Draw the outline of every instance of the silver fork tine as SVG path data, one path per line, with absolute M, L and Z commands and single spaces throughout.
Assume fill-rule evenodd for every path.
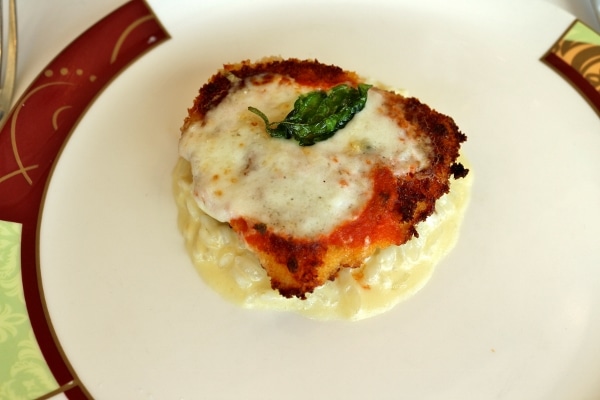
M 0 67 L 2 83 L 0 90 L 0 125 L 3 123 L 10 109 L 13 95 L 16 75 L 17 49 L 17 21 L 16 0 L 9 0 L 8 11 L 8 38 L 5 45 L 3 36 L 4 32 L 3 24 L 4 22 L 4 3 L 0 0 Z M 7 54 L 3 53 L 5 48 Z

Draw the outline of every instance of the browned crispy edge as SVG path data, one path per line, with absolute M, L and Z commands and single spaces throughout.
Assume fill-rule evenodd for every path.
M 380 248 L 402 244 L 418 234 L 415 226 L 434 212 L 436 200 L 449 191 L 449 177 L 460 178 L 466 176 L 469 171 L 456 161 L 459 155 L 460 144 L 466 140 L 466 136 L 460 131 L 453 119 L 432 109 L 415 98 L 407 98 L 389 91 L 384 93 L 387 113 L 410 135 L 429 142 L 432 149 L 430 163 L 427 168 L 398 178 L 392 191 L 374 193 L 374 199 L 389 199 L 395 202 L 388 212 L 394 213 L 403 234 L 391 242 L 373 242 L 367 247 L 352 249 L 324 245 L 323 239 L 308 240 L 271 234 L 269 251 L 258 251 L 257 255 L 270 276 L 272 286 L 285 296 L 302 298 L 329 279 L 333 279 L 341 267 L 359 267 L 365 258 Z M 277 74 L 288 76 L 304 85 L 326 89 L 341 83 L 356 84 L 361 80 L 354 72 L 345 71 L 336 66 L 323 64 L 315 60 L 307 60 L 270 58 L 255 62 L 245 61 L 235 64 L 227 64 L 201 88 L 184 122 L 182 130 L 195 121 L 201 121 L 210 110 L 218 105 L 234 87 L 245 84 L 243 79 L 262 74 Z M 261 224 L 254 224 L 245 231 L 238 227 L 237 231 L 245 234 L 266 234 Z M 308 253 L 296 249 L 309 249 Z
M 247 60 L 234 64 L 227 64 L 216 74 L 211 77 L 207 83 L 202 86 L 197 97 L 195 98 L 193 106 L 189 110 L 182 129 L 186 128 L 191 122 L 203 119 L 207 112 L 217 106 L 227 95 L 231 89 L 237 85 L 242 85 L 245 78 L 261 74 L 278 74 L 291 77 L 302 85 L 321 87 L 325 89 L 341 83 L 357 84 L 358 76 L 352 72 L 347 72 L 336 66 L 323 64 L 313 60 L 284 59 L 276 58 L 266 58 L 256 63 Z

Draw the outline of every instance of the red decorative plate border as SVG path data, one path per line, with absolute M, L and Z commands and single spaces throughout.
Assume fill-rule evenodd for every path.
M 41 207 L 51 171 L 60 152 L 82 116 L 101 91 L 126 67 L 144 53 L 170 37 L 146 2 L 142 0 L 131 0 L 101 20 L 76 39 L 55 58 L 37 77 L 17 102 L 0 133 L 0 220 L 22 223 L 21 266 L 24 295 L 31 324 L 42 353 L 59 386 L 58 390 L 44 397 L 48 397 L 61 392 L 71 399 L 86 399 L 91 397 L 69 363 L 54 332 L 45 305 L 39 270 L 38 235 Z
M 596 112 L 600 117 L 600 45 L 582 40 L 574 40 L 569 38 L 569 34 L 572 30 L 584 27 L 600 40 L 600 34 L 594 32 L 581 21 L 575 20 L 565 32 L 555 43 L 547 53 L 542 57 L 542 61 L 558 73 L 578 91 Z
M 62 392 L 70 399 L 86 399 L 91 397 L 71 366 L 55 334 L 46 310 L 40 275 L 38 249 L 38 233 L 41 209 L 50 174 L 60 152 L 82 116 L 98 95 L 121 71 L 137 58 L 170 37 L 144 0 L 131 0 L 87 30 L 54 59 L 38 76 L 16 103 L 6 123 L 0 130 L 0 219 L 21 223 L 23 227 L 21 258 L 23 286 L 29 317 L 39 345 L 48 365 L 59 385 L 59 389 L 43 397 L 45 398 Z M 542 58 L 544 62 L 558 72 L 580 92 L 600 116 L 600 46 L 566 40 L 565 35 L 580 21 L 576 21 Z

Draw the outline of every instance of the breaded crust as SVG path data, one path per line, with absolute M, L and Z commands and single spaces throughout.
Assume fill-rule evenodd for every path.
M 457 160 L 461 143 L 467 139 L 451 118 L 435 111 L 415 98 L 407 98 L 393 92 L 373 87 L 384 95 L 384 110 L 408 135 L 421 141 L 430 148 L 428 165 L 423 169 L 399 177 L 394 175 L 390 166 L 383 164 L 375 166 L 372 174 L 373 194 L 358 218 L 340 225 L 330 235 L 311 238 L 285 236 L 273 232 L 261 221 L 238 218 L 229 222 L 232 228 L 242 236 L 249 248 L 253 250 L 270 277 L 272 286 L 284 296 L 302 298 L 330 279 L 334 279 L 340 268 L 357 268 L 378 249 L 402 244 L 418 234 L 416 225 L 434 212 L 436 200 L 449 191 L 449 179 L 465 177 L 468 172 Z M 243 85 L 244 79 L 252 76 L 264 74 L 277 74 L 289 77 L 304 85 L 326 90 L 340 83 L 356 86 L 361 80 L 355 72 L 347 72 L 336 66 L 326 65 L 313 60 L 279 59 L 272 58 L 255 63 L 247 61 L 237 64 L 226 65 L 202 87 L 184 123 L 183 131 L 193 122 L 202 121 L 208 111 L 216 107 L 236 85 Z

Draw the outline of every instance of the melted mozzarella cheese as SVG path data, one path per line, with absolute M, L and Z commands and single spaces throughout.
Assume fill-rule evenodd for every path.
M 436 201 L 436 212 L 418 225 L 419 236 L 413 238 L 401 246 L 392 246 L 379 250 L 357 269 L 343 268 L 336 278 L 319 287 L 304 300 L 284 297 L 271 287 L 270 279 L 254 253 L 243 244 L 242 240 L 227 224 L 218 222 L 201 211 L 192 195 L 192 177 L 189 163 L 180 157 L 174 171 L 174 190 L 178 212 L 178 224 L 185 239 L 186 246 L 196 268 L 207 284 L 228 300 L 247 308 L 296 312 L 315 319 L 329 320 L 334 319 L 359 320 L 380 314 L 413 295 L 424 286 L 431 276 L 437 263 L 451 250 L 456 243 L 464 214 L 469 202 L 473 173 L 469 172 L 466 178 L 451 181 L 451 190 Z M 461 163 L 466 164 L 464 158 Z
M 240 217 L 256 220 L 266 224 L 275 232 L 301 237 L 314 237 L 331 232 L 335 227 L 358 216 L 371 196 L 372 192 L 371 170 L 375 165 L 384 163 L 399 176 L 426 167 L 428 148 L 411 137 L 383 111 L 383 94 L 376 89 L 369 90 L 365 108 L 331 138 L 308 147 L 301 147 L 293 140 L 271 138 L 266 131 L 263 120 L 247 110 L 248 106 L 256 107 L 267 115 L 271 121 L 281 121 L 293 107 L 294 102 L 300 94 L 313 90 L 286 79 L 274 79 L 265 84 L 255 78 L 232 90 L 218 106 L 208 112 L 203 121 L 190 125 L 182 135 L 179 154 L 190 162 L 194 180 L 193 193 L 199 207 L 210 216 L 224 223 Z

